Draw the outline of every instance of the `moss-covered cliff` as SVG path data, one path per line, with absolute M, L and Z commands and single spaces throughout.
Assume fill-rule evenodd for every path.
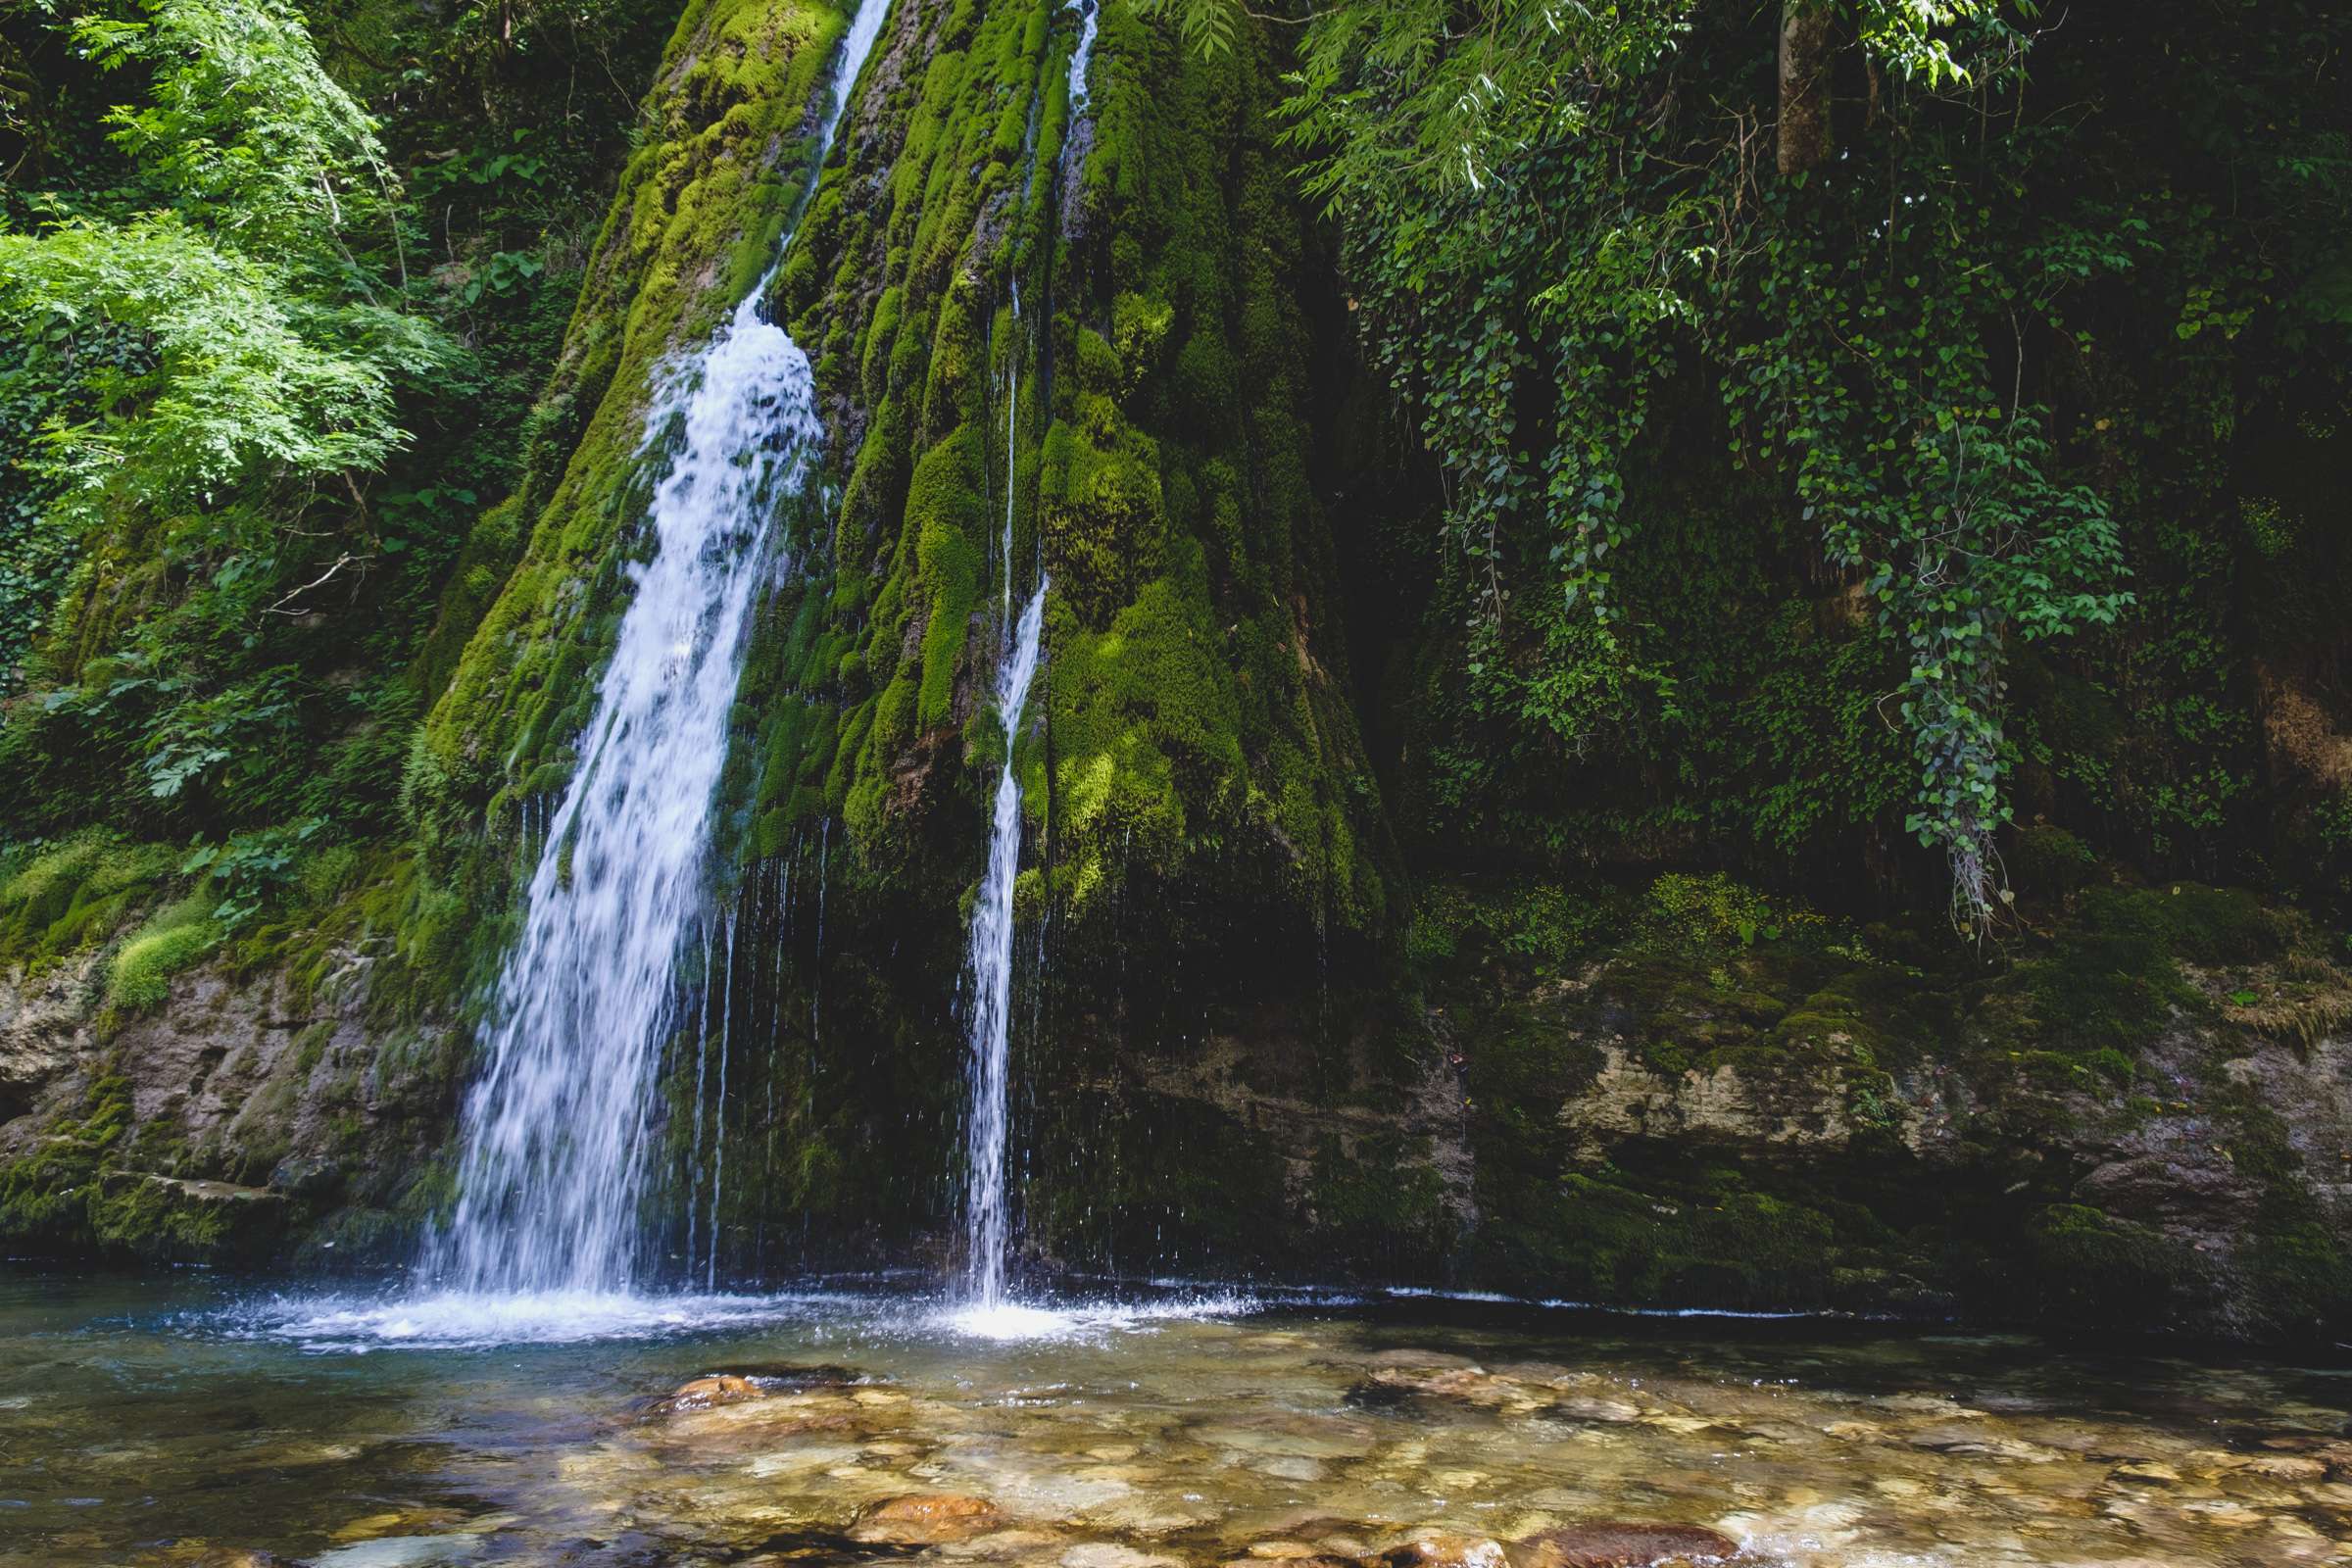
M 115 644 L 166 622 L 175 647 L 220 620 L 183 558 L 144 564 L 136 603 L 98 608 L 153 520 L 125 519 L 26 664 L 0 761 L 39 808 L 0 862 L 0 1232 L 18 1244 L 162 1256 L 395 1258 L 450 1192 L 448 1145 L 479 1007 L 646 552 L 646 508 L 676 436 L 644 428 L 655 386 L 784 255 L 762 302 L 812 359 L 826 430 L 809 484 L 785 506 L 739 689 L 713 832 L 707 940 L 678 959 L 683 1014 L 664 1052 L 665 1212 L 715 1236 L 720 1270 L 747 1275 L 928 1254 L 951 1216 L 962 1092 L 961 940 L 1001 767 L 1025 785 L 1013 1069 L 1021 1236 L 1041 1267 L 1444 1282 L 1607 1302 L 1900 1311 L 2304 1336 L 2352 1313 L 2343 946 L 2329 888 L 2338 644 L 2310 607 L 2342 564 L 2312 523 L 2316 482 L 2169 478 L 2152 451 L 2108 466 L 2117 489 L 2262 517 L 2260 612 L 2239 636 L 2212 541 L 2134 524 L 2144 602 L 2190 607 L 2179 637 L 2136 615 L 2085 652 L 2018 654 L 2014 788 L 2034 825 L 1999 835 L 2016 897 L 1989 944 L 1912 915 L 1941 874 L 1902 835 L 1914 765 L 1885 705 L 1904 676 L 1855 572 L 1823 560 L 1779 469 L 1728 463 L 1722 387 L 1697 368 L 1654 386 L 1626 497 L 1650 533 L 1614 563 L 1615 632 L 1568 612 L 1505 525 L 1488 556 L 1437 521 L 1462 495 L 1363 363 L 1358 307 L 1396 296 L 1302 201 L 1281 126 L 1284 29 L 1251 25 L 1205 58 L 1123 2 L 1104 6 L 1084 85 L 1070 72 L 1084 13 L 1049 0 L 898 0 L 822 170 L 809 163 L 843 11 L 817 0 L 695 0 L 675 19 L 594 244 L 580 248 L 569 325 L 538 338 L 539 395 L 502 411 L 505 466 L 416 574 L 269 643 L 274 688 L 230 660 L 201 677 L 221 753 L 174 805 L 137 799 L 161 755 L 126 705 L 158 703 L 179 740 L 206 733 Z M 1044 667 L 1008 760 L 991 696 L 1011 615 L 1048 579 Z M 2303 380 L 2243 401 L 2245 450 L 2337 453 Z M 356 791 L 271 801 L 307 743 Z M 77 804 L 63 780 L 94 757 L 130 783 Z M 2180 415 L 2134 380 L 2112 394 L 2156 426 Z M 1523 357 L 1501 408 L 1548 395 Z M 250 764 L 241 726 L 275 724 L 278 750 Z

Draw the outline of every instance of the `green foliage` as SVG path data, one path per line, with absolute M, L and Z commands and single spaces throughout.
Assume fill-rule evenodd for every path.
M 1442 6 L 1334 7 L 1312 24 L 1290 113 L 1293 138 L 1312 156 L 1307 184 L 1344 215 L 1372 354 L 1452 478 L 1446 520 L 1476 581 L 1465 597 L 1474 678 L 1510 619 L 1544 615 L 1520 602 L 1532 563 L 1548 563 L 1570 605 L 1584 604 L 1623 672 L 1674 703 L 1675 674 L 1619 642 L 1625 618 L 1645 610 L 1617 591 L 1617 557 L 1650 522 L 1628 508 L 1629 473 L 1656 457 L 1656 400 L 1686 393 L 1692 368 L 1720 389 L 1736 461 L 1777 471 L 1834 565 L 1854 572 L 1908 657 L 1902 706 L 1917 765 L 1908 829 L 1948 856 L 1962 923 L 1983 927 L 1999 887 L 1991 837 L 2006 820 L 2001 687 L 2009 645 L 2112 620 L 2125 606 L 2116 524 L 2089 488 L 2058 478 L 2049 414 L 1995 378 L 2021 313 L 2053 324 L 2056 288 L 2128 262 L 2132 224 L 2094 234 L 1982 202 L 1960 171 L 1983 156 L 1943 91 L 1964 83 L 1988 97 L 2018 80 L 2023 43 L 1989 7 L 1861 7 L 1853 20 L 1866 49 L 1891 74 L 1886 166 L 1758 190 L 1745 134 L 1726 138 L 1657 90 L 1691 56 L 1711 65 L 1754 37 L 1666 6 L 1585 14 L 1566 30 L 1552 7 L 1504 5 L 1460 38 Z M 2037 142 L 2022 132 L 1998 148 L 2021 167 Z
M 42 467 L 62 484 L 56 501 L 87 524 L 124 504 L 167 517 L 209 513 L 211 526 L 253 521 L 231 504 L 239 488 L 259 482 L 301 483 L 378 466 L 407 438 L 392 408 L 395 382 L 444 368 L 458 352 L 436 330 L 378 298 L 391 286 L 355 259 L 350 243 L 384 230 L 397 196 L 369 117 L 322 72 L 300 18 L 272 0 L 157 0 L 146 23 L 85 15 L 73 24 L 76 39 L 103 70 L 141 67 L 148 101 L 111 109 L 112 137 L 137 171 L 131 210 L 119 217 L 74 216 L 35 234 L 0 234 L 0 318 L 44 343 L 67 333 L 127 334 L 143 351 L 126 362 L 100 353 L 80 362 L 96 419 L 51 415 Z

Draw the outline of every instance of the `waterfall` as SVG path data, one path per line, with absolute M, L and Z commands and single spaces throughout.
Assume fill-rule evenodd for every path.
M 1012 753 L 1030 686 L 1040 661 L 1043 613 L 1048 582 L 1044 576 L 1026 605 L 999 674 L 996 703 L 1007 752 L 995 802 L 989 857 L 970 924 L 967 957 L 971 980 L 968 1079 L 969 1101 L 965 1224 L 967 1250 L 965 1295 L 977 1305 L 994 1308 L 1003 1299 L 1007 1239 L 1006 1162 L 1008 1134 L 1007 1095 L 1013 933 L 1012 900 L 1020 854 L 1022 794 Z
M 459 1204 L 447 1226 L 428 1243 L 424 1262 L 444 1283 L 466 1291 L 611 1292 L 633 1284 L 641 1261 L 640 1218 L 659 1102 L 657 1069 L 676 1002 L 675 962 L 688 936 L 705 918 L 712 808 L 757 591 L 771 559 L 771 528 L 783 500 L 800 492 L 822 435 L 808 355 L 758 308 L 773 267 L 702 350 L 657 375 L 645 423 L 647 447 L 676 439 L 676 452 L 648 508 L 654 557 L 629 568 L 634 586 L 589 722 L 575 744 L 580 761 L 552 818 L 528 888 L 523 927 L 494 993 L 484 1065 L 463 1108 Z M 809 169 L 812 186 L 890 0 L 860 0 L 845 35 Z
M 1100 0 L 1069 0 L 1065 9 L 1081 11 L 1082 19 L 1080 35 L 1069 63 L 1067 84 L 1067 101 L 1073 113 L 1088 108 L 1091 96 L 1090 66 L 1098 30 Z

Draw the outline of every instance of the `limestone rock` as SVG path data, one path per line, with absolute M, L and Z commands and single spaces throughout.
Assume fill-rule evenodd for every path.
M 913 1545 L 931 1545 L 961 1541 L 997 1528 L 1003 1518 L 995 1504 L 982 1497 L 952 1494 L 907 1494 L 871 1504 L 861 1512 L 850 1533 L 852 1539 L 862 1543 Z

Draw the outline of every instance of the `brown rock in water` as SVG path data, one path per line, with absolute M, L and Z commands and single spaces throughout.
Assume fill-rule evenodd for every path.
M 767 1390 L 752 1378 L 730 1373 L 719 1373 L 697 1378 L 681 1386 L 664 1403 L 669 1410 L 696 1410 L 766 1397 Z
M 1367 1564 L 1380 1564 L 1390 1568 L 1505 1568 L 1505 1554 L 1501 1544 L 1492 1539 L 1446 1534 L 1434 1534 L 1400 1543 L 1366 1560 Z
M 1539 1533 L 1515 1544 L 1508 1551 L 1513 1568 L 1666 1568 L 1671 1565 L 1721 1562 L 1737 1557 L 1739 1544 L 1716 1531 L 1693 1525 L 1605 1522 L 1570 1526 Z
M 855 1541 L 873 1544 L 930 1545 L 958 1542 L 996 1528 L 1002 1518 L 994 1503 L 976 1496 L 947 1494 L 909 1494 L 871 1504 L 860 1513 L 849 1536 Z

